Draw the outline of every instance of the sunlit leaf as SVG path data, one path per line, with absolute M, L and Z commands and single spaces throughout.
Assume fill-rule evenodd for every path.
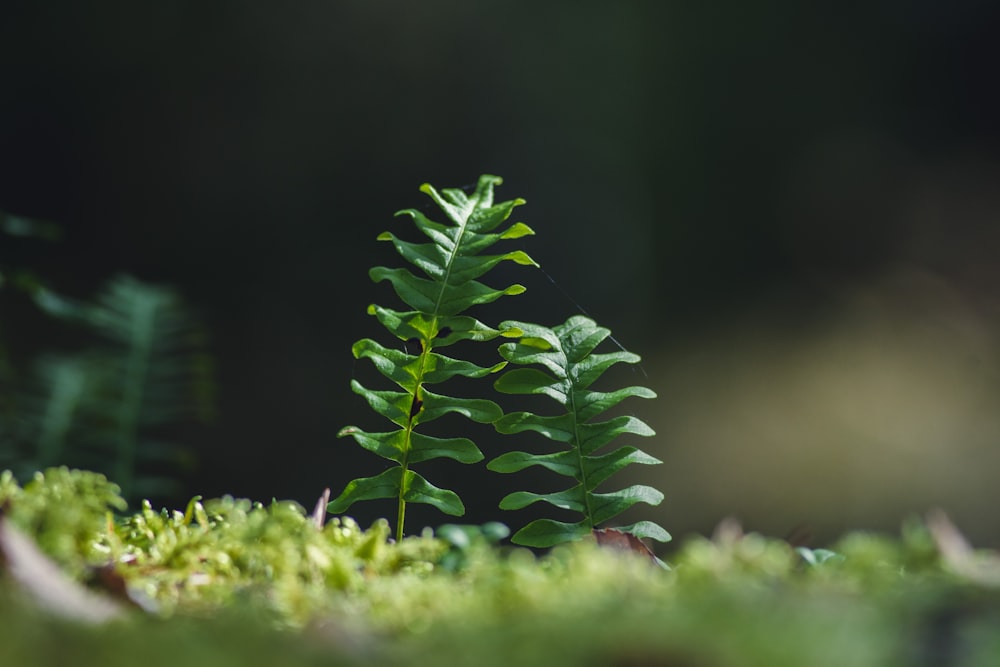
M 471 307 L 525 291 L 519 283 L 496 289 L 478 280 L 503 262 L 527 266 L 537 265 L 524 251 L 515 250 L 489 255 L 483 253 L 499 241 L 524 237 L 534 232 L 521 222 L 497 231 L 523 199 L 494 203 L 493 190 L 502 180 L 494 176 L 481 176 L 472 195 L 458 189 L 437 190 L 426 183 L 421 188 L 446 215 L 446 222 L 434 221 L 417 209 L 406 209 L 396 214 L 408 217 L 430 242 L 411 242 L 388 230 L 376 238 L 392 244 L 399 256 L 416 269 L 378 266 L 368 271 L 373 282 L 388 282 L 408 310 L 396 310 L 373 304 L 367 309 L 401 345 L 391 347 L 367 338 L 353 344 L 354 357 L 367 360 L 399 389 L 369 389 L 355 380 L 350 385 L 374 411 L 399 427 L 396 431 L 369 432 L 353 425 L 342 430 L 341 436 L 350 436 L 362 447 L 398 465 L 377 476 L 353 480 L 329 506 L 330 512 L 341 512 L 358 500 L 397 498 L 400 504 L 396 538 L 402 539 L 406 503 L 426 503 L 450 515 L 464 514 L 464 505 L 454 492 L 438 488 L 413 471 L 410 465 L 445 457 L 464 463 L 474 463 L 484 457 L 472 441 L 463 437 L 433 437 L 416 431 L 420 425 L 454 413 L 476 422 L 491 423 L 503 416 L 500 407 L 486 399 L 448 396 L 428 389 L 456 377 L 481 378 L 504 369 L 505 360 L 485 367 L 435 351 L 460 341 L 487 341 L 500 336 L 509 338 L 523 334 L 517 327 L 492 327 L 462 313 Z

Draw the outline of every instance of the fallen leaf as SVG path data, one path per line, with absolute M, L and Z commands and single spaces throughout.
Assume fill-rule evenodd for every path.
M 330 488 L 325 488 L 324 491 L 318 500 L 311 515 L 311 519 L 318 529 L 322 529 L 324 525 L 327 512 L 327 506 L 330 500 L 331 490 Z
M 594 529 L 593 534 L 599 546 L 619 551 L 628 552 L 634 552 L 640 554 L 649 559 L 656 564 L 660 564 L 660 562 L 653 553 L 640 539 L 633 535 L 616 529 L 609 528 L 607 529 Z
M 0 571 L 6 572 L 38 606 L 55 615 L 87 623 L 102 623 L 121 616 L 124 612 L 123 607 L 107 597 L 96 594 L 72 579 L 60 569 L 58 565 L 38 548 L 34 541 L 19 530 L 0 511 Z

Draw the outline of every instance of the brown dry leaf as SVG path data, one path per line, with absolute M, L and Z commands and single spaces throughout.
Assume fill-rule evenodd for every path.
M 47 556 L 39 549 L 32 539 L 21 532 L 0 512 L 0 570 L 5 571 L 38 606 L 55 615 L 87 623 L 102 623 L 121 616 L 124 612 L 123 607 L 110 599 L 92 592 L 68 576 Z
M 324 525 L 325 519 L 327 512 L 327 506 L 330 500 L 331 490 L 330 488 L 325 488 L 324 491 L 318 500 L 311 515 L 311 519 L 318 529 L 322 529 Z
M 659 561 L 653 553 L 640 539 L 633 535 L 616 529 L 609 528 L 607 529 L 594 529 L 593 534 L 599 546 L 619 551 L 628 552 L 634 552 L 640 554 L 649 559 L 655 564 L 659 564 Z

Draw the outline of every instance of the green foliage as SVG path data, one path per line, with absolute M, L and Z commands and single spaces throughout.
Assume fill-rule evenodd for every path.
M 352 390 L 364 398 L 373 410 L 399 427 L 391 431 L 369 432 L 355 426 L 344 427 L 339 436 L 351 436 L 362 447 L 396 464 L 377 476 L 355 479 L 327 506 L 331 513 L 345 512 L 356 501 L 395 498 L 397 502 L 397 540 L 403 537 L 406 503 L 428 503 L 448 515 L 464 515 L 465 507 L 456 493 L 435 486 L 411 468 L 415 464 L 438 458 L 450 458 L 465 464 L 482 460 L 483 454 L 469 438 L 441 438 L 417 431 L 417 427 L 452 412 L 479 423 L 492 423 L 503 414 L 493 401 L 445 396 L 427 388 L 455 377 L 479 378 L 500 370 L 505 363 L 484 367 L 435 351 L 460 341 L 488 341 L 500 336 L 517 336 L 517 330 L 500 331 L 462 313 L 471 307 L 525 291 L 519 283 L 497 290 L 477 280 L 502 261 L 534 266 L 534 261 L 521 250 L 492 255 L 480 254 L 499 241 L 519 238 L 533 233 L 528 226 L 517 222 L 499 233 L 495 231 L 523 201 L 517 199 L 494 204 L 493 189 L 502 179 L 484 174 L 471 195 L 457 189 L 436 190 L 426 183 L 421 188 L 446 215 L 448 223 L 435 222 L 416 209 L 401 210 L 397 215 L 408 215 L 431 243 L 406 242 L 389 231 L 378 235 L 379 240 L 391 242 L 403 258 L 421 270 L 425 277 L 419 277 L 406 268 L 375 267 L 369 272 L 373 282 L 387 281 L 410 310 L 400 312 L 372 304 L 368 311 L 397 339 L 417 348 L 419 353 L 387 347 L 371 339 L 358 340 L 351 349 L 356 359 L 368 358 L 378 371 L 402 390 L 370 390 L 354 379 Z
M 553 416 L 541 416 L 524 411 L 507 414 L 493 424 L 500 433 L 511 434 L 533 430 L 567 448 L 556 453 L 536 454 L 519 451 L 508 452 L 490 462 L 489 470 L 509 474 L 535 465 L 574 479 L 576 483 L 565 491 L 543 494 L 522 491 L 507 495 L 499 504 L 502 509 L 517 510 L 539 501 L 584 515 L 580 521 L 570 522 L 542 519 L 531 522 L 514 535 L 513 542 L 527 546 L 546 547 L 577 539 L 592 532 L 594 528 L 640 502 L 656 505 L 664 499 L 662 493 L 648 486 L 636 485 L 613 492 L 596 492 L 597 488 L 612 475 L 631 464 L 659 464 L 659 460 L 631 446 L 623 446 L 604 451 L 605 446 L 622 433 L 648 437 L 654 434 L 647 424 L 632 416 L 618 416 L 605 421 L 594 421 L 599 415 L 630 397 L 654 398 L 656 394 L 646 387 L 634 386 L 607 392 L 595 391 L 590 387 L 609 368 L 618 363 L 638 363 L 640 357 L 629 352 L 595 353 L 594 349 L 610 335 L 609 330 L 582 316 L 574 316 L 554 329 L 524 322 L 507 322 L 500 326 L 520 329 L 524 335 L 518 342 L 500 346 L 502 357 L 513 364 L 539 366 L 543 368 L 518 368 L 507 372 L 495 382 L 495 388 L 502 393 L 527 395 L 540 394 L 556 400 L 567 411 Z M 668 541 L 671 536 L 659 526 L 647 520 L 618 529 L 636 536 Z
M 353 348 L 403 391 L 354 390 L 399 428 L 387 434 L 346 427 L 342 433 L 397 465 L 382 475 L 354 481 L 328 508 L 341 510 L 360 499 L 398 497 L 400 513 L 395 543 L 384 519 L 364 530 L 347 517 L 308 516 L 298 503 L 192 498 L 184 511 L 154 510 L 149 501 L 127 516 L 120 488 L 98 473 L 51 467 L 21 486 L 9 470 L 0 476 L 0 664 L 161 665 L 193 664 L 412 665 L 712 665 L 994 665 L 1000 650 L 1000 559 L 995 552 L 975 551 L 942 513 L 905 524 L 901 538 L 853 532 L 828 549 L 797 547 L 723 523 L 713 539 L 689 538 L 671 557 L 671 570 L 654 567 L 649 557 L 599 546 L 601 540 L 577 539 L 639 502 L 658 504 L 663 495 L 645 486 L 604 493 L 599 486 L 627 465 L 659 463 L 634 447 L 607 448 L 618 435 L 652 436 L 649 426 L 629 415 L 596 420 L 629 397 L 653 398 L 644 386 L 602 392 L 591 388 L 612 365 L 639 361 L 631 352 L 595 353 L 610 331 L 579 315 L 554 328 L 512 321 L 493 328 L 461 313 L 521 288 L 493 290 L 475 281 L 499 261 L 533 264 L 523 253 L 478 257 L 494 241 L 531 233 L 523 224 L 490 234 L 520 201 L 492 205 L 493 177 L 483 177 L 474 195 L 424 188 L 455 224 L 443 225 L 406 210 L 433 243 L 419 245 L 380 235 L 429 277 L 420 279 L 405 269 L 372 269 L 373 279 L 389 281 L 411 311 L 399 312 L 373 305 L 370 311 L 396 338 L 421 350 L 417 356 L 362 339 Z M 191 408 L 186 392 L 192 371 L 187 322 L 168 292 L 123 281 L 95 304 L 76 304 L 39 289 L 35 293 L 47 309 L 83 323 L 104 342 L 82 355 L 43 358 L 38 368 L 32 437 L 41 460 L 92 450 L 114 458 L 132 452 L 132 474 L 155 430 Z M 576 523 L 536 520 L 514 535 L 519 544 L 556 547 L 544 555 L 498 543 L 509 533 L 503 524 L 445 525 L 416 537 L 402 537 L 404 503 L 422 501 L 459 514 L 462 501 L 413 473 L 409 465 L 443 456 L 471 464 L 483 456 L 468 439 L 432 437 L 414 428 L 451 411 L 491 424 L 501 433 L 537 432 L 565 449 L 549 454 L 510 452 L 491 461 L 489 469 L 509 473 L 537 465 L 574 480 L 572 488 L 551 494 L 515 492 L 501 506 L 513 510 L 541 501 L 584 516 Z M 451 398 L 425 388 L 455 377 L 485 378 L 510 363 L 516 365 L 493 384 L 503 394 L 549 396 L 565 410 L 549 417 L 521 411 L 505 415 L 490 401 Z M 487 341 L 501 336 L 519 339 L 500 346 L 503 362 L 483 367 L 434 352 L 457 341 Z M 112 606 L 116 620 L 96 627 L 85 606 L 99 603 Z M 670 538 L 658 525 L 643 521 L 623 529 L 639 537 Z M 57 603 L 85 590 L 83 615 L 73 616 Z
M 406 268 L 375 267 L 370 273 L 372 280 L 390 282 L 399 298 L 414 310 L 399 312 L 374 305 L 368 309 L 399 341 L 419 347 L 419 354 L 386 347 L 368 338 L 353 345 L 354 358 L 366 358 L 403 391 L 374 391 L 353 380 L 352 387 L 376 411 L 400 428 L 374 434 L 349 425 L 339 435 L 350 435 L 363 447 L 397 464 L 376 476 L 354 479 L 327 509 L 340 514 L 358 500 L 396 498 L 398 502 L 397 539 L 402 539 L 406 502 L 425 502 L 450 515 L 464 515 L 464 505 L 454 492 L 436 487 L 412 470 L 412 464 L 443 457 L 474 464 L 484 456 L 468 438 L 439 438 L 416 431 L 416 426 L 453 411 L 508 434 L 534 430 L 569 447 L 567 451 L 545 455 L 511 452 L 492 461 L 488 468 L 500 472 L 513 472 L 537 465 L 574 478 L 578 484 L 565 491 L 548 494 L 515 492 L 501 502 L 502 509 L 518 509 L 539 501 L 582 513 L 583 519 L 574 523 L 546 519 L 533 522 L 513 536 L 516 543 L 543 548 L 589 535 L 594 528 L 640 502 L 659 504 L 663 494 L 648 486 L 636 485 L 614 492 L 597 492 L 598 485 L 631 463 L 652 464 L 660 461 L 630 446 L 598 454 L 615 437 L 624 433 L 646 436 L 653 434 L 647 425 L 633 417 L 617 417 L 601 423 L 593 419 L 630 396 L 653 398 L 653 392 L 641 386 L 610 392 L 592 391 L 589 386 L 616 362 L 637 363 L 638 357 L 625 351 L 606 354 L 591 353 L 611 332 L 578 315 L 554 330 L 529 323 L 507 321 L 495 329 L 461 313 L 468 309 L 524 290 L 519 284 L 498 291 L 476 280 L 502 261 L 534 266 L 534 261 L 521 250 L 486 256 L 480 254 L 500 240 L 518 238 L 534 232 L 520 222 L 499 233 L 493 232 L 522 200 L 493 204 L 493 188 L 501 179 L 483 175 L 471 197 L 460 190 L 438 191 L 426 184 L 422 188 L 446 214 L 451 224 L 435 223 L 415 209 L 403 211 L 432 242 L 415 245 L 385 231 L 377 238 L 392 242 L 401 256 L 426 274 L 419 278 Z M 503 416 L 500 406 L 488 400 L 455 398 L 431 392 L 427 387 L 458 376 L 481 378 L 503 369 L 507 363 L 539 364 L 547 370 L 519 369 L 507 373 L 493 386 L 503 394 L 546 394 L 568 409 L 564 414 L 546 418 L 523 411 Z M 499 336 L 521 340 L 500 346 L 500 355 L 506 360 L 486 368 L 433 351 L 461 340 L 487 341 Z M 620 529 L 640 538 L 671 539 L 664 529 L 652 522 L 642 521 Z
M 182 447 L 163 437 L 166 428 L 183 419 L 209 417 L 211 408 L 211 369 L 203 331 L 174 290 L 141 282 L 125 275 L 111 280 L 93 302 L 80 302 L 64 298 L 39 285 L 32 290 L 35 301 L 47 313 L 80 326 L 97 343 L 73 354 L 44 355 L 35 362 L 29 382 L 18 397 L 16 440 L 0 452 L 0 456 L 21 474 L 63 463 L 105 471 L 116 479 L 128 498 L 174 492 L 176 478 L 159 472 L 165 469 L 175 473 L 187 457 Z
M 499 522 L 489 522 L 480 526 L 470 525 L 444 524 L 435 530 L 435 536 L 450 545 L 448 551 L 440 560 L 440 567 L 450 571 L 458 571 L 468 567 L 470 560 L 480 556 L 482 551 L 496 545 L 510 535 L 509 527 Z

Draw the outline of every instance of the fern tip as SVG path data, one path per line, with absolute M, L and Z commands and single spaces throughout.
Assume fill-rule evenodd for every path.
M 338 432 L 336 437 L 340 438 L 344 437 L 351 436 L 360 431 L 359 427 L 353 426 L 345 426 Z
M 534 229 L 521 222 L 517 222 L 512 225 L 505 231 L 501 234 L 501 238 L 506 239 L 515 239 L 535 235 Z M 515 200 L 515 205 L 517 204 L 517 200 Z

